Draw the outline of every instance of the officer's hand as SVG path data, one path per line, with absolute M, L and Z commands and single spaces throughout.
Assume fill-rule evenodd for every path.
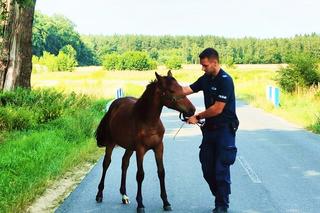
M 188 124 L 196 124 L 198 121 L 195 115 L 193 116 L 191 116 L 187 121 Z

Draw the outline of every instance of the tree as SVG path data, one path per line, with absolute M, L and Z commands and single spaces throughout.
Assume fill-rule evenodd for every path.
M 32 25 L 36 0 L 9 0 L 5 1 L 1 1 L 1 26 L 0 42 L 1 40 L 0 49 L 0 90 L 11 90 L 20 87 L 30 88 L 30 81 L 32 69 Z
M 93 65 L 98 64 L 96 57 L 93 52 L 88 46 L 82 39 L 79 34 L 75 29 L 75 24 L 67 18 L 61 15 L 48 16 L 40 13 L 41 12 L 36 12 L 35 15 L 33 30 L 33 54 L 39 57 L 43 55 L 44 51 L 48 52 L 57 56 L 62 48 L 67 45 L 71 45 L 76 51 L 77 62 L 81 65 Z

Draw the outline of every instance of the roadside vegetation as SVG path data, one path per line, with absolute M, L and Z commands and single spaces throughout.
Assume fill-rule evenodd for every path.
M 30 205 L 33 200 L 41 195 L 51 182 L 58 179 L 67 171 L 86 162 L 93 163 L 101 156 L 101 152 L 96 147 L 93 135 L 95 129 L 103 113 L 105 101 L 94 100 L 90 98 L 73 93 L 69 94 L 60 93 L 52 89 L 30 90 L 19 89 L 14 92 L 0 92 L 0 162 L 0 212 L 23 212 L 28 205 Z

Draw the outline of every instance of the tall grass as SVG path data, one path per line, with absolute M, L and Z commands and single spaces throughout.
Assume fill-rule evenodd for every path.
M 17 125 L 17 128 L 1 128 L 0 134 L 0 212 L 23 212 L 30 203 L 42 193 L 49 186 L 51 182 L 58 179 L 67 171 L 86 162 L 95 162 L 101 155 L 101 151 L 97 150 L 93 135 L 94 131 L 102 115 L 102 111 L 106 101 L 96 101 L 82 96 L 62 94 L 54 91 L 46 92 L 41 90 L 31 91 L 18 90 L 19 92 L 7 94 L 0 94 L 3 106 L 1 108 L 9 111 L 16 105 L 20 115 L 28 114 L 35 119 L 32 126 Z M 31 114 L 32 111 L 43 111 L 50 114 L 50 104 L 61 106 L 61 113 L 44 121 L 40 119 L 39 114 Z M 5 126 L 10 127 L 6 125 L 2 115 L 0 115 Z M 37 95 L 37 102 L 32 98 Z M 54 100 L 61 100 L 60 105 Z M 72 100 L 72 102 L 67 103 L 67 100 Z M 15 101 L 14 106 L 11 101 Z M 41 96 L 45 93 L 46 97 Z
M 266 89 L 267 85 L 272 85 L 276 86 L 276 82 L 274 81 L 275 75 L 275 70 L 263 70 L 239 71 L 236 69 L 230 72 L 235 80 L 237 97 L 244 100 L 252 105 L 263 109 L 286 119 L 310 130 L 317 133 L 320 133 L 319 123 L 320 103 L 320 87 L 316 86 L 309 88 L 300 88 L 292 93 L 286 93 L 285 91 L 281 91 L 280 98 L 280 108 L 275 108 L 272 103 L 266 100 Z

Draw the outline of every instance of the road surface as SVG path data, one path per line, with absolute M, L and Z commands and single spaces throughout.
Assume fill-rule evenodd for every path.
M 230 197 L 230 213 L 286 212 L 297 213 L 295 212 L 320 213 L 320 137 L 271 114 L 238 102 L 237 111 L 240 121 L 240 128 L 237 135 L 238 156 L 235 164 L 231 167 L 232 183 L 232 193 Z M 201 138 L 201 133 L 199 127 L 185 124 L 174 141 L 173 137 L 181 124 L 178 118 L 178 113 L 168 109 L 163 109 L 162 119 L 166 128 L 164 160 L 166 172 L 166 184 L 169 201 L 172 205 L 173 212 L 210 213 L 214 205 L 213 198 L 206 183 L 203 179 L 198 155 Z M 84 212 L 131 213 L 136 211 L 136 203 L 135 198 L 137 185 L 135 180 L 136 170 L 135 154 L 131 159 L 127 179 L 127 191 L 132 203 L 128 205 L 121 204 L 121 197 L 119 192 L 121 172 L 121 159 L 124 152 L 123 148 L 116 148 L 113 153 L 111 164 L 107 173 L 104 194 L 104 199 L 102 203 L 96 203 L 95 198 L 102 170 L 102 158 L 98 163 L 56 211 L 58 213 L 66 212 L 75 213 Z M 160 196 L 160 189 L 153 152 L 149 151 L 146 155 L 144 162 L 145 178 L 143 184 L 143 197 L 146 212 L 163 212 Z M 203 102 L 202 93 L 191 95 L 192 102 L 196 105 L 198 111 L 203 109 Z

